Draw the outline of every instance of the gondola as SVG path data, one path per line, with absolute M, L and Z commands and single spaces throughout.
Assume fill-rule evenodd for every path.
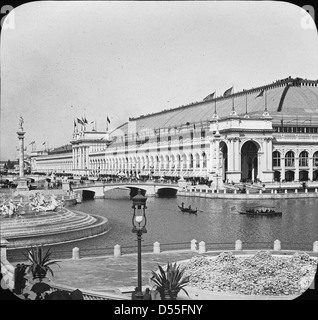
M 282 215 L 282 213 L 281 211 L 277 211 L 273 208 L 263 207 L 257 207 L 255 208 L 249 208 L 244 210 L 246 211 L 239 211 L 240 215 L 241 214 L 256 216 L 277 216 Z
M 191 209 L 184 207 L 178 205 L 178 207 L 182 212 L 186 212 L 190 214 L 197 214 L 197 209 L 193 210 L 195 209 Z

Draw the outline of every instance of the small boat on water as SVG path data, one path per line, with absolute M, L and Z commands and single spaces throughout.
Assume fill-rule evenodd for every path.
M 192 209 L 190 205 L 187 209 L 187 207 L 184 207 L 184 205 L 180 206 L 178 204 L 178 208 L 183 212 L 186 212 L 192 214 L 197 214 L 197 209 Z
M 273 208 L 269 207 L 259 206 L 260 207 L 246 208 L 245 211 L 237 211 L 241 214 L 257 216 L 273 216 L 282 215 L 282 213 L 281 211 L 277 211 Z

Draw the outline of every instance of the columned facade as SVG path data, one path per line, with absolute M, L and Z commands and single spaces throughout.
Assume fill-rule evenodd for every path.
M 212 187 L 222 188 L 223 183 L 236 183 L 248 181 L 268 182 L 279 181 L 318 181 L 318 81 L 287 78 L 265 86 L 242 91 L 225 97 L 217 97 L 210 100 L 205 100 L 176 108 L 134 118 L 130 118 L 128 122 L 110 132 L 102 132 L 82 130 L 74 132 L 70 146 L 67 150 L 49 151 L 45 154 L 39 154 L 32 158 L 32 170 L 40 172 L 70 172 L 77 175 L 96 176 L 116 176 L 156 178 L 165 177 L 169 178 L 204 179 L 211 182 Z M 264 91 L 268 99 L 264 100 Z M 293 101 L 298 101 L 296 107 Z

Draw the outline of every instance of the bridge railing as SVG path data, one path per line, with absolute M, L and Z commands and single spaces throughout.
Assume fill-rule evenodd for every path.
M 72 187 L 73 190 L 91 187 L 113 186 L 116 185 L 145 185 L 147 186 L 152 185 L 157 186 L 155 185 L 165 186 L 169 186 L 173 185 L 174 186 L 178 186 L 178 182 L 172 182 L 170 183 L 158 181 L 154 182 L 143 181 L 137 180 L 139 181 L 127 181 L 123 182 L 117 181 L 113 182 L 94 182 L 94 181 L 87 183 L 87 182 Z

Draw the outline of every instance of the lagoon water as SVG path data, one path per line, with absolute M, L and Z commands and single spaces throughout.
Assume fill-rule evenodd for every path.
M 274 240 L 279 239 L 282 244 L 282 249 L 295 249 L 312 250 L 313 242 L 318 240 L 318 198 L 297 199 L 266 200 L 261 203 L 256 201 L 195 198 L 179 196 L 175 198 L 165 198 L 149 197 L 147 201 L 147 232 L 143 236 L 142 250 L 151 251 L 154 242 L 158 241 L 161 245 L 161 250 L 190 248 L 191 239 L 196 239 L 198 243 L 204 241 L 208 250 L 217 249 L 234 249 L 234 243 L 239 238 L 243 244 L 243 249 L 262 248 L 272 249 Z M 69 208 L 76 210 L 107 217 L 112 229 L 107 233 L 94 238 L 69 243 L 53 245 L 54 258 L 71 258 L 73 247 L 79 247 L 81 257 L 112 254 L 115 245 L 120 243 L 123 253 L 136 252 L 136 234 L 132 233 L 132 201 L 127 198 L 119 199 L 102 199 L 88 200 Z M 268 217 L 260 217 L 241 215 L 237 211 L 251 205 L 275 206 L 276 210 L 283 211 L 282 216 Z M 180 212 L 177 206 L 182 202 L 199 210 L 197 215 L 192 215 Z M 8 251 L 9 262 L 21 260 L 22 254 L 26 249 Z

